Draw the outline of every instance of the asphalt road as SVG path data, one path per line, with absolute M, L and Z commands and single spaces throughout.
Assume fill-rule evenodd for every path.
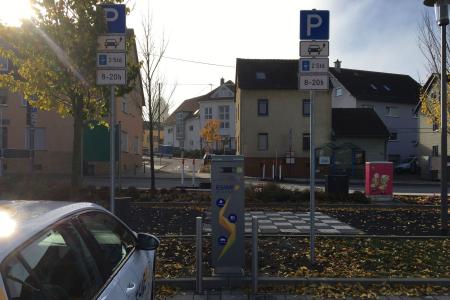
M 170 188 L 183 186 L 189 187 L 193 187 L 192 179 L 193 159 L 184 159 L 185 166 L 184 185 L 182 185 L 181 179 L 182 161 L 180 158 L 155 158 L 156 176 L 156 184 L 157 188 Z M 397 180 L 402 182 L 394 184 L 394 193 L 419 194 L 440 194 L 440 188 L 439 182 L 421 181 L 412 175 L 396 175 Z M 148 188 L 150 185 L 149 168 L 147 163 L 145 174 L 143 169 L 139 170 L 137 175 L 131 174 L 125 174 L 121 181 L 121 186 L 125 188 L 132 186 L 139 188 Z M 105 186 L 109 185 L 109 177 L 89 177 L 85 179 L 85 185 Z M 290 189 L 309 189 L 309 183 L 304 181 L 300 183 L 279 183 L 282 187 Z M 350 191 L 364 191 L 364 186 L 362 181 L 351 183 L 349 187 Z M 208 174 L 197 175 L 193 186 L 198 186 L 199 182 L 209 182 Z M 254 178 L 246 178 L 246 185 L 251 185 L 264 183 Z M 324 183 L 322 179 L 317 181 L 316 187 L 324 190 Z M 197 159 L 195 162 L 195 170 L 202 166 L 202 160 Z

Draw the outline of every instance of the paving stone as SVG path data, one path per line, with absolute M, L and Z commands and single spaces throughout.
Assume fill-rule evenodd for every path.
M 290 220 L 294 220 L 298 219 L 298 217 L 294 215 L 284 215 L 284 218 Z
M 340 232 L 338 230 L 334 229 L 319 229 L 317 230 L 321 233 L 334 234 L 339 234 Z
M 260 226 L 259 228 L 259 232 L 264 233 L 268 233 L 266 234 L 273 233 L 279 233 L 279 230 L 277 226 Z
M 266 213 L 265 215 L 269 217 L 279 217 L 282 216 L 278 213 Z
M 194 297 L 194 295 L 195 294 L 187 292 L 189 293 L 183 293 L 175 295 L 171 297 L 169 297 L 166 299 L 173 300 L 189 300 L 187 299 L 192 300 Z
M 307 223 L 303 220 L 290 220 L 288 221 L 292 224 L 305 224 Z
M 435 299 L 440 300 L 450 300 L 450 296 L 446 295 L 447 296 L 441 295 L 443 296 L 434 296 Z
M 273 217 L 269 219 L 273 220 L 271 221 L 288 221 L 283 217 Z
M 342 224 L 342 222 L 334 219 L 323 219 L 322 222 L 332 224 Z
M 310 228 L 310 226 L 295 226 L 296 229 L 302 230 L 306 229 L 309 230 Z
M 261 224 L 266 224 L 271 223 L 269 224 L 273 223 L 272 220 L 262 220 L 258 219 L 258 223 Z
M 355 229 L 350 226 L 346 225 L 339 226 L 333 225 L 331 226 L 335 229 L 341 230 L 344 229 L 349 230 L 353 230 Z
M 222 300 L 248 300 L 248 296 L 244 294 L 222 294 Z
M 255 215 L 265 215 L 265 212 L 261 211 L 252 211 L 248 214 Z
M 301 232 L 297 229 L 291 228 L 293 229 L 284 228 L 280 228 L 280 232 L 283 233 L 299 233 Z
M 331 227 L 327 224 L 319 222 L 316 222 L 314 223 L 316 227 Z
M 291 212 L 288 211 L 284 212 L 279 212 L 280 215 L 293 215 L 293 213 Z
M 274 222 L 274 224 L 273 222 L 274 226 L 276 226 L 280 228 L 289 228 L 294 226 L 294 225 L 288 222 Z

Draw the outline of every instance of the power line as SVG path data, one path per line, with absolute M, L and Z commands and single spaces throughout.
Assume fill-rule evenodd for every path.
M 185 62 L 200 64 L 214 66 L 220 67 L 235 68 L 235 66 L 219 64 L 206 62 L 191 60 L 180 58 L 171 57 L 165 56 L 163 54 L 162 58 L 168 59 Z M 152 55 L 158 57 L 162 57 L 159 55 L 152 54 Z

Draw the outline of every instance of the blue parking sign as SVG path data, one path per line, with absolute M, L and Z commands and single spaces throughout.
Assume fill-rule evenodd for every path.
M 329 16 L 330 14 L 328 10 L 301 10 L 300 13 L 300 40 L 329 40 Z
M 103 8 L 105 14 L 105 18 L 107 30 L 107 33 L 112 34 L 125 34 L 126 30 L 126 8 L 124 4 L 104 4 L 100 6 Z

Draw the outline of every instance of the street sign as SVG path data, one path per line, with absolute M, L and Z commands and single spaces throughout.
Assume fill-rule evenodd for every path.
M 100 6 L 103 8 L 105 14 L 105 18 L 107 30 L 107 33 L 112 34 L 126 34 L 126 9 L 124 4 L 104 4 Z
M 126 73 L 125 69 L 97 69 L 97 85 L 126 85 Z
M 97 53 L 97 67 L 100 68 L 125 68 L 126 66 L 126 56 L 124 52 L 99 52 L 101 53 Z
M 329 63 L 329 59 L 327 58 L 301 58 L 299 64 L 299 70 L 302 76 L 305 73 L 328 73 Z
M 117 51 L 125 51 L 125 43 L 126 41 L 125 36 L 121 35 L 105 35 L 101 36 L 98 36 L 97 41 L 97 50 L 100 51 L 116 52 Z
M 301 10 L 300 13 L 300 40 L 329 40 L 329 11 L 325 10 Z
M 304 75 L 300 74 L 299 79 L 299 89 L 302 90 L 328 90 L 329 88 L 329 79 L 327 74 L 312 74 Z
M 329 41 L 300 41 L 300 56 L 303 57 L 328 57 L 329 55 Z

